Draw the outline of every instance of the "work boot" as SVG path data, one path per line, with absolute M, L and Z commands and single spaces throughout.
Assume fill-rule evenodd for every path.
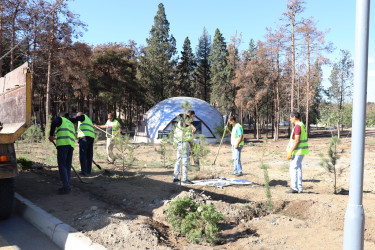
M 69 194 L 71 191 L 72 190 L 64 187 L 58 189 L 58 194 L 60 195 Z
M 298 191 L 293 189 L 288 189 L 290 190 L 285 191 L 285 193 L 298 193 Z
M 187 179 L 183 181 L 182 182 L 182 183 L 187 184 L 195 184 L 193 182 Z

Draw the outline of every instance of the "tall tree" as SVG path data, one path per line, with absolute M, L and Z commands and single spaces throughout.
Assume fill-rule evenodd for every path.
M 211 90 L 210 79 L 210 63 L 209 58 L 211 54 L 211 37 L 208 33 L 204 27 L 202 36 L 199 39 L 199 43 L 197 47 L 196 55 L 197 63 L 197 67 L 195 73 L 195 92 L 194 96 L 204 100 L 208 102 L 210 101 Z
M 314 98 L 316 89 L 317 86 L 313 86 L 316 88 L 312 88 L 311 83 L 311 62 L 319 59 L 320 64 L 324 63 L 328 61 L 328 59 L 322 56 L 322 52 L 331 52 L 331 44 L 325 42 L 325 32 L 317 30 L 316 25 L 312 18 L 309 18 L 304 21 L 303 25 L 298 27 L 298 32 L 302 35 L 303 47 L 302 53 L 305 55 L 307 63 L 306 82 L 306 129 L 308 134 L 310 121 L 309 120 L 309 116 L 311 101 Z
M 234 75 L 232 66 L 228 58 L 229 55 L 226 47 L 226 43 L 224 38 L 218 29 L 216 29 L 214 38 L 211 49 L 211 56 L 209 57 L 210 65 L 211 77 L 210 82 L 212 87 L 211 100 L 211 104 L 219 108 L 222 112 L 227 113 L 230 111 L 234 111 L 235 107 L 233 92 L 234 85 L 230 82 L 232 81 Z
M 181 59 L 177 67 L 177 80 L 176 91 L 174 91 L 174 95 L 181 96 L 194 96 L 194 74 L 196 67 L 196 60 L 192 50 L 190 41 L 187 36 L 184 41 L 183 48 L 181 55 Z
M 274 110 L 273 118 L 274 116 L 273 123 L 273 131 L 274 129 L 273 139 L 276 141 L 279 137 L 280 110 L 280 105 L 281 67 L 281 62 L 282 52 L 285 47 L 285 40 L 284 31 L 282 28 L 278 28 L 274 33 L 271 28 L 267 28 L 266 40 L 265 47 L 269 52 L 267 53 L 269 57 L 270 63 L 271 78 L 273 102 L 273 112 Z
M 169 23 L 166 17 L 164 6 L 161 2 L 158 6 L 158 10 L 156 15 L 154 18 L 154 23 L 150 31 L 150 37 L 146 39 L 147 45 L 144 49 L 144 55 L 140 57 L 139 69 L 140 71 L 141 79 L 149 91 L 148 96 L 149 102 L 153 104 L 157 103 L 166 98 L 172 96 L 171 90 L 175 84 L 175 77 L 174 68 L 176 63 L 174 56 L 176 53 L 176 43 L 175 38 L 171 35 L 169 35 Z
M 298 19 L 298 15 L 305 10 L 304 4 L 306 3 L 302 0 L 288 0 L 287 5 L 287 11 L 283 13 L 283 16 L 289 37 L 291 56 L 292 56 L 291 61 L 292 65 L 291 83 L 290 92 L 290 106 L 291 112 L 295 108 L 294 97 L 295 86 L 296 76 L 296 37 L 297 27 L 301 25 L 302 21 Z
M 336 112 L 339 114 L 338 121 L 337 121 L 338 137 L 340 132 L 341 123 L 343 120 L 343 114 L 345 106 L 345 102 L 351 98 L 353 82 L 353 60 L 351 59 L 351 55 L 349 51 L 345 50 L 340 50 L 340 56 L 341 56 L 333 66 L 329 80 L 330 80 L 331 85 L 328 89 L 327 94 L 336 106 L 337 108 Z
M 247 109 L 254 112 L 255 124 L 255 136 L 259 141 L 260 137 L 260 112 L 262 103 L 267 103 L 266 97 L 269 90 L 270 76 L 269 61 L 267 58 L 267 51 L 262 44 L 259 40 L 258 45 L 256 50 L 252 52 L 255 55 L 248 61 L 244 60 L 240 67 L 236 71 L 236 77 L 234 82 L 239 89 L 236 96 L 236 106 L 243 105 Z

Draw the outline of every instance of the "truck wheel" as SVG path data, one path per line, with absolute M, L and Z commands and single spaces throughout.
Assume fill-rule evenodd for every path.
M 10 217 L 12 210 L 13 206 L 14 194 L 14 178 L 6 178 L 4 179 L 0 179 L 0 220 L 6 219 Z

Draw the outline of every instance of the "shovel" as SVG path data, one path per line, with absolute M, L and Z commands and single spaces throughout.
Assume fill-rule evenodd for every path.
M 71 167 L 77 176 L 81 183 L 87 184 L 91 184 L 93 182 L 89 182 L 82 180 L 82 179 L 77 172 L 73 166 L 71 164 Z M 57 147 L 54 141 L 51 141 L 54 145 L 56 147 L 57 149 Z
M 216 170 L 215 165 L 217 158 L 218 157 L 221 146 L 226 132 L 226 128 L 224 128 L 224 131 L 222 136 L 221 141 L 219 145 L 217 153 L 213 163 L 212 162 L 212 167 L 214 175 L 214 178 L 216 178 Z M 228 126 L 229 120 L 230 115 L 231 117 L 231 112 L 230 112 L 227 118 L 226 127 Z

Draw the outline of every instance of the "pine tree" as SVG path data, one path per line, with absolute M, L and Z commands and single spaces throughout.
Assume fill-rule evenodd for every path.
M 202 36 L 199 38 L 199 42 L 196 54 L 197 62 L 197 67 L 195 73 L 195 92 L 194 96 L 204 100 L 208 102 L 210 101 L 211 88 L 210 83 L 210 65 L 209 58 L 211 54 L 211 37 L 208 33 L 204 27 Z
M 174 74 L 174 69 L 176 62 L 174 58 L 176 51 L 176 42 L 174 36 L 169 34 L 169 23 L 166 17 L 164 6 L 161 2 L 158 6 L 158 10 L 156 15 L 154 18 L 154 24 L 150 31 L 150 37 L 146 39 L 147 45 L 144 49 L 144 55 L 140 57 L 139 69 L 140 73 L 140 77 L 148 91 L 148 101 L 152 104 L 157 103 L 166 98 L 172 96 L 171 90 L 172 90 L 175 83 Z
M 176 85 L 176 90 L 173 95 L 182 96 L 194 96 L 194 73 L 196 66 L 196 60 L 191 48 L 191 44 L 189 39 L 190 38 L 186 37 L 183 46 L 183 50 L 181 53 L 181 60 L 177 67 L 177 79 L 178 85 Z
M 211 76 L 210 82 L 212 87 L 212 91 L 210 100 L 211 104 L 217 106 L 222 112 L 226 113 L 230 110 L 234 110 L 235 106 L 234 101 L 233 90 L 234 86 L 231 82 L 233 75 L 233 69 L 231 64 L 228 59 L 228 52 L 226 47 L 226 43 L 224 38 L 218 29 L 215 30 L 215 35 L 211 49 L 211 56 L 209 57 Z

